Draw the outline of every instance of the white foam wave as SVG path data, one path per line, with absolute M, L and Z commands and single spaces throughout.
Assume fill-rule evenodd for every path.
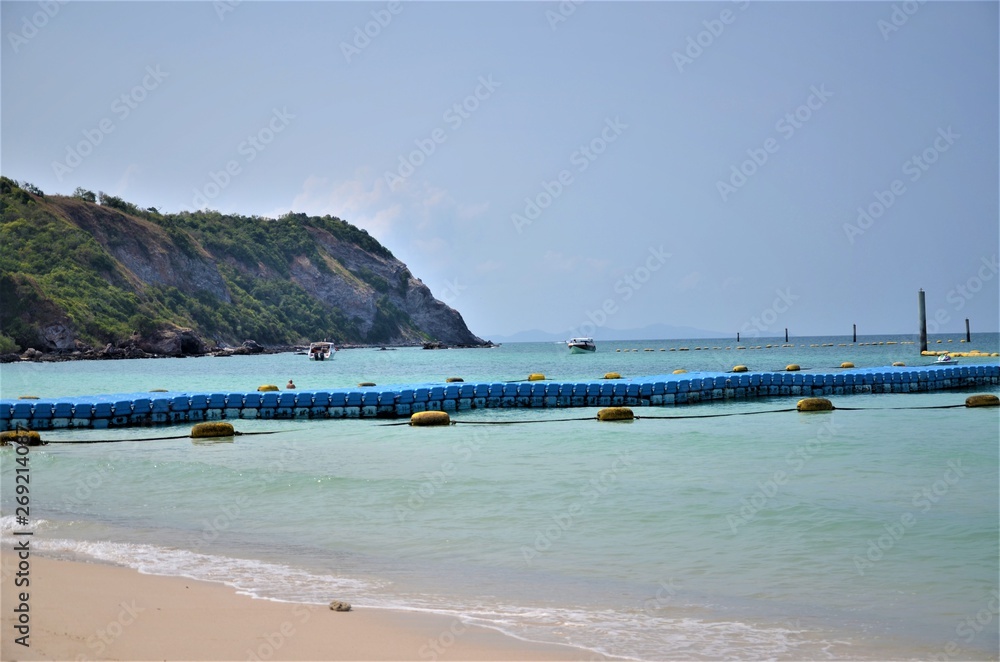
M 225 584 L 235 589 L 237 593 L 263 599 L 318 604 L 326 604 L 332 599 L 357 599 L 373 588 L 374 583 L 326 574 L 314 574 L 285 565 L 256 560 L 204 554 L 181 549 L 159 547 L 154 545 L 100 541 L 85 541 L 64 539 L 34 540 L 34 548 L 44 551 L 86 556 L 99 561 L 131 568 L 145 574 L 187 577 L 191 579 Z
M 244 595 L 277 601 L 326 604 L 332 599 L 346 599 L 361 607 L 428 612 L 448 616 L 467 624 L 488 627 L 527 641 L 567 644 L 593 651 L 597 655 L 640 660 L 675 659 L 768 659 L 817 657 L 823 642 L 805 632 L 787 627 L 765 627 L 733 621 L 708 621 L 687 617 L 671 618 L 645 612 L 544 607 L 462 601 L 435 595 L 394 596 L 380 583 L 311 572 L 283 564 L 200 553 L 145 544 L 35 538 L 33 548 L 56 554 L 77 555 L 134 569 L 145 574 L 177 576 L 227 585 Z M 0 522 L 6 532 L 11 518 L 4 517 Z
M 10 536 L 15 531 L 34 531 L 38 529 L 43 529 L 49 524 L 48 520 L 42 519 L 29 519 L 27 525 L 17 524 L 17 516 L 13 515 L 5 515 L 0 518 L 0 536 L 6 537 Z

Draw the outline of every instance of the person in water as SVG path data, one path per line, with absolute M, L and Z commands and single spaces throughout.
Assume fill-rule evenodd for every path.
M 286 389 L 295 389 L 296 387 L 293 381 L 293 380 L 290 379 L 286 385 Z

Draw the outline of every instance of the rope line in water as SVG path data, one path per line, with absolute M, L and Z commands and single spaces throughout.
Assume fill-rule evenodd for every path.
M 836 407 L 836 410 L 851 411 L 889 410 L 909 410 L 932 409 L 966 408 L 967 404 L 956 404 L 954 405 L 918 406 L 914 407 Z
M 651 419 L 658 420 L 710 418 L 731 416 L 761 414 L 790 412 L 797 411 L 796 407 L 787 409 L 771 410 L 744 412 L 734 412 L 718 414 L 687 415 L 677 416 L 636 416 L 635 419 Z
M 539 419 L 523 421 L 470 421 L 458 420 L 451 422 L 454 424 L 493 425 L 502 425 L 528 423 L 566 422 L 573 421 L 596 420 L 596 416 L 591 416 L 587 417 L 566 418 L 554 419 Z
M 698 414 L 667 416 L 643 416 L 635 415 L 632 420 L 667 420 L 700 419 L 747 415 L 797 412 L 798 408 L 785 408 L 785 409 L 709 414 Z M 545 419 L 497 421 L 482 421 L 460 420 L 450 421 L 449 425 L 511 425 L 598 420 L 597 416 Z M 189 434 L 184 435 L 122 439 L 78 440 L 65 440 L 43 441 L 41 445 L 58 444 L 86 444 L 151 441 L 184 439 L 191 438 Z M 870 411 L 893 410 L 924 410 L 966 408 L 967 404 L 960 404 L 901 407 L 843 407 L 835 406 L 834 411 Z M 273 430 L 269 431 L 246 432 L 234 431 L 234 436 L 267 435 L 293 431 L 291 430 Z M 403 426 L 410 426 L 410 420 L 381 424 L 382 427 Z M 18 425 L 18 431 L 24 429 Z
M 798 408 L 787 408 L 783 409 L 741 412 L 733 412 L 714 414 L 699 414 L 668 416 L 645 416 L 635 415 L 632 420 L 664 420 L 699 419 L 734 416 L 796 412 Z M 473 425 L 505 425 L 539 423 L 598 420 L 596 415 L 587 417 L 504 421 L 482 421 L 456 420 L 450 421 L 450 425 L 462 424 Z M 935 409 L 967 408 L 966 404 L 955 404 L 953 405 L 919 406 L 909 407 L 835 407 L 833 411 L 863 411 L 886 410 L 912 410 Z M 386 426 L 395 426 L 410 425 L 409 421 L 384 424 Z
M 189 434 L 172 436 L 123 439 L 78 440 L 63 440 L 43 441 L 41 445 L 58 444 L 85 444 L 108 443 L 152 441 L 165 440 L 187 439 L 191 438 Z M 273 431 L 243 432 L 235 431 L 232 436 L 242 436 L 265 435 L 291 431 L 289 430 L 275 430 Z

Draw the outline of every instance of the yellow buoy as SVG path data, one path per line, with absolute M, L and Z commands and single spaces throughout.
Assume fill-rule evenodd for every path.
M 615 372 L 609 372 L 604 375 L 604 379 L 621 379 L 621 375 L 619 373 Z
M 830 400 L 823 398 L 806 398 L 798 401 L 797 406 L 797 411 L 831 411 L 836 409 Z
M 732 372 L 737 373 L 747 372 L 748 370 L 747 366 L 743 365 L 737 365 L 733 367 Z
M 799 371 L 801 367 L 797 364 L 790 364 L 786 366 L 785 370 L 788 371 Z
M 166 389 L 162 389 L 158 388 L 156 389 L 150 389 L 149 392 L 168 392 L 168 390 Z
M 675 369 L 672 374 L 684 374 L 688 372 L 684 369 Z
M 257 389 L 258 392 L 264 392 L 279 391 L 278 386 L 271 384 L 267 384 L 263 385 L 260 385 Z
M 464 382 L 464 379 L 460 377 L 450 377 L 446 379 L 446 382 L 449 383 Z
M 892 365 L 894 367 L 905 367 L 905 363 L 903 362 L 893 362 Z
M 544 374 L 540 373 L 531 373 L 528 377 L 528 381 L 538 381 L 545 380 Z
M 20 400 L 35 400 L 39 399 L 39 396 L 31 395 L 22 395 L 17 398 Z
M 22 443 L 28 446 L 37 446 L 43 444 L 39 432 L 31 430 L 9 430 L 0 432 L 0 445 L 6 445 L 16 443 Z
M 412 414 L 409 423 L 412 426 L 438 426 L 450 424 L 450 418 L 447 412 L 441 411 L 425 411 Z
M 965 400 L 966 407 L 981 407 L 1000 406 L 1000 399 L 997 395 L 989 394 L 978 394 L 967 397 L 966 402 Z
M 841 366 L 839 367 L 844 368 L 853 368 L 856 366 L 851 362 L 842 362 Z
M 203 422 L 194 425 L 191 430 L 190 438 L 203 438 L 228 437 L 235 436 L 235 431 L 233 425 L 227 422 Z
M 602 409 L 598 412 L 598 420 L 603 421 L 630 421 L 634 419 L 634 414 L 631 408 L 625 407 L 610 407 Z

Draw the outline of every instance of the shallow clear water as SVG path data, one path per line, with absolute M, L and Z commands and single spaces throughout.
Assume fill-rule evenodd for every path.
M 996 409 L 885 410 L 963 402 L 968 391 L 832 397 L 837 405 L 877 409 L 814 414 L 785 413 L 613 423 L 577 420 L 514 425 L 413 428 L 372 420 L 238 421 L 240 431 L 282 431 L 216 443 L 185 439 L 31 449 L 32 516 L 38 519 L 34 544 L 52 554 L 92 558 L 161 573 L 221 581 L 260 597 L 321 603 L 345 598 L 358 606 L 435 610 L 535 640 L 571 643 L 605 654 L 638 658 L 905 658 L 996 659 L 998 646 L 998 445 L 1000 418 Z M 245 390 L 294 378 L 300 389 L 348 386 L 364 379 L 387 385 L 463 376 L 467 381 L 519 379 L 534 371 L 559 379 L 594 378 L 614 370 L 626 377 L 688 369 L 725 370 L 738 363 L 769 370 L 795 361 L 805 368 L 827 369 L 849 360 L 861 366 L 928 363 L 912 345 L 839 346 L 845 338 L 797 340 L 795 348 L 727 350 L 715 340 L 601 344 L 595 355 L 569 355 L 563 345 L 521 344 L 486 350 L 347 350 L 325 365 L 291 354 L 258 357 L 15 365 L 1 367 L 3 397 L 27 393 L 46 396 L 148 390 Z M 651 415 L 734 413 L 782 409 L 791 399 L 776 398 L 642 410 Z M 532 421 L 593 415 L 593 409 L 467 411 L 458 420 Z M 185 433 L 186 428 L 47 432 L 50 440 L 128 438 Z M 13 526 L 12 450 L 1 453 L 4 542 Z M 997 351 L 995 333 L 970 348 Z

